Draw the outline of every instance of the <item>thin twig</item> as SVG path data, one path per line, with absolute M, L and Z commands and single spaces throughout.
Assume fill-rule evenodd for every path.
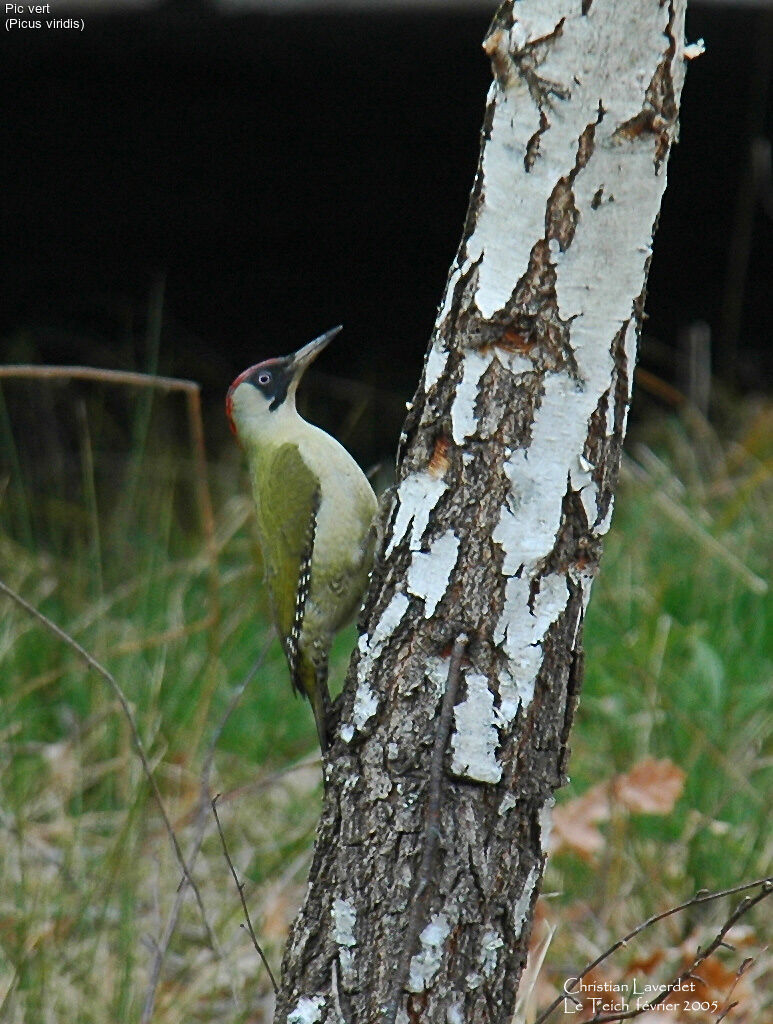
M 747 957 L 742 962 L 738 968 L 731 984 L 723 999 L 725 1004 L 714 1024 L 720 1024 L 738 1004 L 738 1000 L 729 1002 L 741 978 L 754 962 L 754 957 Z
M 237 873 L 229 853 L 226 841 L 217 810 L 217 802 L 219 793 L 212 799 L 211 804 L 225 857 L 237 888 L 245 917 L 247 929 L 255 949 L 263 963 L 269 975 L 275 995 L 279 992 L 278 986 L 268 961 L 258 941 L 252 924 L 244 894 L 244 883 L 239 881 Z
M 200 781 L 200 795 L 195 817 L 196 825 L 188 862 L 191 869 L 199 854 L 209 818 L 208 807 L 210 800 L 210 779 L 216 748 L 227 722 L 247 688 L 263 665 L 275 632 L 271 628 L 259 657 L 242 682 L 235 690 L 223 716 L 212 736 L 203 764 Z M 159 942 L 156 946 L 145 998 L 141 1024 L 149 1024 L 154 1010 L 156 992 L 167 951 L 178 922 L 187 888 L 187 879 L 184 875 L 177 889 L 176 897 Z
M 638 365 L 635 369 L 635 379 L 638 387 L 662 399 L 675 408 L 679 408 L 687 402 L 686 396 L 675 387 L 649 371 Z
M 198 886 L 191 875 L 166 809 L 154 774 L 144 747 L 133 712 L 123 691 L 111 673 L 73 638 L 60 627 L 7 585 L 0 580 L 0 593 L 3 593 L 34 618 L 53 634 L 78 654 L 90 668 L 97 672 L 109 686 L 120 704 L 129 725 L 134 744 L 178 861 L 183 873 L 194 892 L 201 915 L 209 946 L 216 951 L 216 941 L 208 920 Z
M 439 829 L 444 758 L 450 732 L 458 688 L 461 662 L 467 645 L 467 637 L 462 633 L 454 643 L 451 655 L 446 686 L 437 727 L 430 766 L 427 804 L 423 838 L 423 851 L 418 873 L 416 886 L 411 898 L 411 909 L 403 947 L 403 954 L 397 970 L 391 995 L 384 1017 L 385 1024 L 395 1024 L 399 1007 L 409 974 L 412 956 L 420 933 L 424 910 L 424 895 L 429 885 L 440 834 Z
M 738 1001 L 734 1001 L 727 1006 L 720 1014 L 716 1019 L 716 1024 L 721 1024 L 722 1021 L 726 1019 L 730 1012 L 738 1006 Z
M 565 996 L 569 995 L 585 977 L 620 948 L 626 945 L 643 931 L 656 923 L 693 906 L 714 901 L 723 897 L 740 893 L 759 886 L 773 886 L 773 877 L 759 879 L 720 891 L 713 892 L 699 891 L 689 900 L 651 917 L 643 922 L 604 951 L 573 978 L 571 984 L 567 984 L 561 994 L 536 1020 L 533 1024 L 543 1024 L 564 1001 Z
M 724 944 L 724 937 L 734 924 L 758 903 L 773 893 L 773 878 L 765 880 L 759 893 L 752 897 L 747 897 L 742 900 L 724 923 L 712 942 L 705 948 L 698 948 L 697 955 L 691 965 L 665 986 L 664 990 L 653 1000 L 635 1010 L 626 1011 L 619 1013 L 598 1014 L 589 1020 L 587 1024 L 606 1024 L 610 1022 L 631 1019 L 662 1004 L 674 989 L 678 989 L 682 982 L 695 977 L 694 972 L 715 950 Z
M 194 381 L 137 372 L 112 370 L 95 367 L 18 364 L 0 365 L 0 378 L 41 379 L 69 379 L 92 380 L 100 382 L 152 388 L 170 391 L 188 392 L 199 389 L 199 384 Z
M 158 943 L 154 943 L 154 957 L 147 987 L 141 1020 L 141 1024 L 150 1024 L 154 1010 L 156 993 L 167 951 L 178 922 L 187 889 L 187 878 L 184 883 L 178 886 L 173 907 L 169 915 L 162 935 Z M 192 870 L 200 850 L 206 829 L 207 816 L 206 809 L 199 816 L 193 842 L 188 855 L 188 864 Z

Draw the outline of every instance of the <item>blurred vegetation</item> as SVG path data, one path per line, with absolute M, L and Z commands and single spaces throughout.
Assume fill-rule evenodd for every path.
M 685 772 L 684 788 L 671 815 L 613 814 L 599 826 L 604 845 L 593 855 L 566 847 L 549 864 L 535 941 L 552 935 L 541 983 L 545 992 L 642 918 L 706 888 L 720 888 L 764 874 L 770 736 L 771 597 L 764 582 L 769 573 L 773 407 L 761 404 L 736 408 L 731 441 L 721 441 L 704 420 L 688 411 L 641 428 L 629 447 L 613 525 L 586 625 L 587 679 L 572 742 L 571 784 L 559 799 L 565 803 L 649 757 L 671 761 Z M 259 555 L 244 472 L 235 446 L 210 466 L 216 513 L 215 564 L 205 543 L 195 501 L 195 468 L 178 397 L 116 393 L 105 385 L 3 383 L 0 414 L 0 579 L 20 592 L 110 669 L 130 700 L 183 848 L 192 846 L 200 811 L 200 773 L 229 701 L 269 639 Z M 140 1021 L 150 963 L 175 898 L 180 872 L 134 753 L 127 724 L 103 680 L 20 609 L 0 599 L 0 1022 L 76 1020 L 85 1024 Z M 275 968 L 304 883 L 321 799 L 312 715 L 291 693 L 281 652 L 276 641 L 217 741 L 211 792 L 222 792 L 221 818 L 259 935 Z M 241 925 L 241 909 L 211 820 L 194 870 L 220 949 L 208 950 L 195 902 L 187 897 L 158 988 L 154 1021 L 270 1020 L 270 985 Z M 355 633 L 351 630 L 336 643 L 332 675 L 341 681 Z M 682 939 L 709 914 L 674 921 Z M 130 448 L 120 455 L 119 437 L 132 436 Z

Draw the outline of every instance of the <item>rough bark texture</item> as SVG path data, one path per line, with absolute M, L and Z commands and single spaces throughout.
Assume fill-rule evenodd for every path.
M 525 959 L 554 791 L 565 781 L 568 737 L 580 684 L 582 618 L 610 520 L 628 404 L 652 233 L 665 183 L 665 162 L 674 136 L 682 80 L 684 2 L 597 0 L 526 0 L 500 8 L 483 46 L 495 71 L 484 123 L 481 157 L 461 244 L 451 271 L 421 381 L 401 437 L 397 484 L 385 522 L 385 542 L 363 613 L 363 632 L 343 696 L 340 732 L 326 765 L 326 793 L 307 895 L 288 942 L 275 1020 L 292 1024 L 389 1022 L 395 994 L 397 1022 L 509 1024 Z M 467 637 L 442 773 L 437 833 L 424 827 L 433 786 L 430 770 L 454 641 Z M 419 870 L 429 840 L 438 844 L 429 874 Z

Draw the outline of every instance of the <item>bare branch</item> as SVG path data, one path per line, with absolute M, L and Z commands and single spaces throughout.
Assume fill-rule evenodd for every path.
M 741 978 L 753 963 L 755 958 L 751 957 L 747 957 L 742 961 L 737 970 L 734 978 L 725 996 L 725 1005 L 716 1020 L 715 1024 L 720 1024 L 738 1004 L 738 1000 L 729 1002 Z M 722 941 L 721 945 L 728 945 Z M 727 947 L 733 949 L 734 947 L 729 946 Z
M 705 948 L 698 948 L 697 954 L 691 965 L 665 986 L 664 990 L 653 1000 L 636 1009 L 617 1013 L 597 1014 L 588 1020 L 587 1024 L 606 1024 L 613 1021 L 620 1021 L 634 1018 L 660 1005 L 682 982 L 695 976 L 695 970 L 714 952 L 723 944 L 724 937 L 733 925 L 756 905 L 773 893 L 773 877 L 761 881 L 761 891 L 754 896 L 744 898 L 726 920 L 712 942 Z
M 6 584 L 0 581 L 0 593 L 4 594 L 39 622 L 54 635 L 78 654 L 108 685 L 117 699 L 128 722 L 134 744 L 178 861 L 184 875 L 194 892 L 201 915 L 209 946 L 217 953 L 217 944 L 208 920 L 199 888 L 190 872 L 175 832 L 167 812 L 156 780 L 144 747 L 133 712 L 123 691 L 111 673 L 73 638 L 54 622 L 42 613 Z
M 268 972 L 275 995 L 279 991 L 278 986 L 265 954 L 258 941 L 252 924 L 244 894 L 244 883 L 239 881 L 235 868 L 229 853 L 217 810 L 217 802 L 219 793 L 212 799 L 211 804 L 221 841 L 224 854 L 235 883 L 239 895 L 246 921 L 246 926 L 254 947 Z
M 641 923 L 630 932 L 610 946 L 573 978 L 571 984 L 566 985 L 561 995 L 536 1019 L 535 1024 L 543 1024 L 563 1002 L 585 977 L 620 948 L 626 945 L 643 931 L 656 923 L 693 906 L 711 902 L 727 896 L 737 894 L 759 886 L 773 886 L 773 878 L 762 878 L 723 890 L 712 892 L 700 890 L 689 900 L 651 917 Z M 722 939 L 727 929 L 721 935 Z
M 199 390 L 199 384 L 195 381 L 129 371 L 118 371 L 95 367 L 75 366 L 47 366 L 18 364 L 0 366 L 0 378 L 62 380 L 73 379 L 151 388 L 168 391 L 188 392 Z
M 438 844 L 442 786 L 443 762 L 451 728 L 454 708 L 457 695 L 461 662 L 467 643 L 467 635 L 461 634 L 454 643 L 450 660 L 446 686 L 437 727 L 430 768 L 429 785 L 423 840 L 423 852 L 416 885 L 411 902 L 411 912 L 406 932 L 403 956 L 396 973 L 392 994 L 385 1013 L 385 1024 L 395 1024 L 398 1010 L 409 973 L 411 960 L 419 935 L 424 914 L 424 896 L 428 888 Z

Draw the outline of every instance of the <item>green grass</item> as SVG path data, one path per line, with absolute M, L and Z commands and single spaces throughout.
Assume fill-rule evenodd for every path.
M 672 816 L 626 816 L 603 826 L 606 848 L 594 864 L 566 851 L 553 859 L 544 888 L 560 892 L 551 912 L 582 927 L 558 930 L 551 955 L 556 963 L 584 961 L 591 946 L 701 887 L 720 887 L 765 873 L 765 793 L 771 790 L 763 742 L 770 733 L 771 596 L 756 591 L 753 576 L 768 577 L 771 487 L 770 410 L 761 410 L 737 426 L 733 443 L 721 444 L 705 425 L 672 418 L 630 447 L 637 471 L 625 474 L 586 628 L 587 680 L 575 730 L 567 800 L 650 756 L 670 759 L 686 772 L 685 788 Z M 3 403 L 0 440 L 7 464 L 0 472 L 0 577 L 58 623 L 111 670 L 131 702 L 184 850 L 193 840 L 202 761 L 231 696 L 267 642 L 267 612 L 249 500 L 235 453 L 211 469 L 216 484 L 218 605 L 213 600 L 210 563 L 199 531 L 188 462 L 161 442 L 175 433 L 162 406 L 140 405 L 132 431 L 137 445 L 129 460 L 97 450 L 93 436 L 115 436 L 117 413 L 104 402 L 83 405 L 74 459 L 64 442 L 43 466 Z M 175 897 L 179 871 L 131 745 L 129 730 L 108 687 L 65 646 L 4 600 L 0 613 L 0 1022 L 75 1020 L 84 1024 L 139 1021 L 151 954 Z M 220 815 L 260 934 L 275 967 L 303 885 L 320 802 L 318 765 L 279 774 L 315 752 L 315 733 L 308 705 L 292 696 L 279 646 L 274 640 L 264 665 L 231 717 L 218 744 L 212 788 L 224 794 Z M 259 1021 L 270 987 L 241 926 L 241 912 L 215 832 L 208 829 L 196 871 L 210 920 L 224 951 L 220 960 L 207 950 L 195 903 L 188 897 L 159 986 L 155 1021 Z M 336 643 L 333 676 L 342 679 L 354 632 Z M 583 930 L 586 945 L 574 944 L 574 930 Z

